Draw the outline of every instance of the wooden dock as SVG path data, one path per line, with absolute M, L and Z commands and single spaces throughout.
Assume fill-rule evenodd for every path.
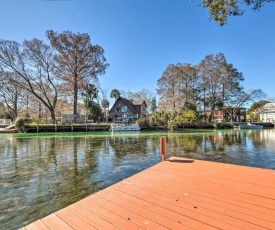
M 180 158 L 171 158 L 122 181 L 52 214 L 21 229 L 122 229 L 231 229 L 258 229 L 275 229 L 275 170 L 270 170 L 188 159 Z

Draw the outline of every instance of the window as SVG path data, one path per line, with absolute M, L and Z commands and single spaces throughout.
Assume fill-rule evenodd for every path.
M 122 106 L 121 108 L 121 112 L 127 112 L 127 106 Z

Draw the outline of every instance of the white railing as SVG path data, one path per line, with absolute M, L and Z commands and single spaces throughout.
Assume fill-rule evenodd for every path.
M 7 125 L 11 124 L 11 119 L 0 119 L 0 125 Z

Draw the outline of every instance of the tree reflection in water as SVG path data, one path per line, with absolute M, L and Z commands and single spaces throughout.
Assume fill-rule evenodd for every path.
M 160 136 L 167 136 L 167 157 L 175 156 L 259 167 L 275 169 L 275 129 L 270 130 L 255 130 L 199 131 L 177 133 L 151 132 L 119 133 L 100 132 L 92 133 L 71 133 L 23 134 L 6 134 L 0 136 L 0 159 L 1 163 L 0 172 L 0 198 L 1 202 L 0 211 L 0 226 L 4 229 L 12 229 L 19 228 L 83 198 L 93 193 L 132 175 L 157 163 L 161 160 L 159 153 L 159 142 Z

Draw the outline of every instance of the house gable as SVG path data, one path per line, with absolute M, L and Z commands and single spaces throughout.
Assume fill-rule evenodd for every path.
M 144 109 L 144 107 L 146 111 L 146 105 L 145 101 L 133 101 L 121 97 L 117 98 L 114 104 L 110 110 L 109 112 L 109 116 L 112 118 L 120 117 L 125 116 L 144 116 L 144 112 L 143 114 Z
M 270 122 L 274 122 L 275 120 L 275 103 L 269 103 L 265 104 L 262 108 L 259 108 L 260 117 L 262 121 Z

